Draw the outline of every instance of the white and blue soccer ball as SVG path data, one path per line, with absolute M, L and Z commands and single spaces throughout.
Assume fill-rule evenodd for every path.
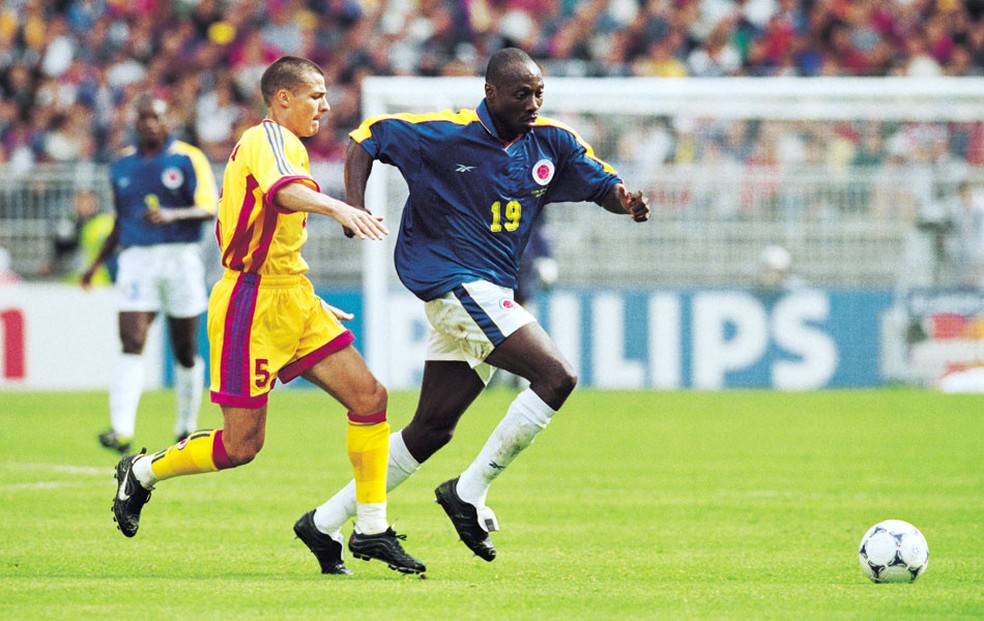
M 924 572 L 928 563 L 929 552 L 926 539 L 916 527 L 906 521 L 891 519 L 874 524 L 864 535 L 859 545 L 859 559 L 863 573 L 875 583 L 905 583 L 912 582 Z

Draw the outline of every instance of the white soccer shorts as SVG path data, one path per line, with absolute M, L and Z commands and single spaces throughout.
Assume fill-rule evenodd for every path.
M 184 318 L 198 316 L 206 310 L 208 303 L 201 247 L 196 243 L 168 243 L 149 246 L 132 246 L 124 249 L 119 256 L 115 293 L 117 308 L 120 312 L 163 312 L 169 317 Z
M 526 324 L 536 321 L 533 315 L 514 300 L 514 291 L 483 280 L 462 284 L 441 297 L 425 303 L 425 312 L 430 325 L 425 360 L 434 361 L 466 361 L 474 370 L 487 385 L 496 369 L 483 361 L 507 337 Z

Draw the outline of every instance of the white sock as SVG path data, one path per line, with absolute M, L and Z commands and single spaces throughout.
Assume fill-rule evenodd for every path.
M 151 466 L 152 460 L 149 456 L 143 456 L 134 461 L 132 467 L 132 472 L 142 486 L 147 489 L 151 489 L 159 480 L 154 473 Z
M 390 434 L 389 443 L 389 456 L 387 470 L 387 492 L 397 487 L 419 469 L 421 464 L 411 455 L 402 437 L 401 431 Z
M 197 422 L 204 388 L 204 364 L 201 358 L 196 355 L 193 367 L 187 368 L 179 364 L 175 365 L 175 392 L 177 407 L 177 415 L 174 430 L 174 435 L 179 436 L 196 430 L 198 426 Z
M 386 517 L 386 502 L 382 503 L 357 503 L 357 519 L 355 528 L 359 533 L 371 535 L 381 533 L 387 530 L 389 526 Z
M 343 525 L 352 517 L 356 515 L 357 510 L 356 506 L 355 483 L 353 479 L 350 482 L 325 503 L 315 509 L 313 520 L 319 531 L 334 536 L 340 536 L 340 531 Z
M 144 384 L 144 363 L 141 355 L 123 353 L 119 357 L 115 366 L 109 392 L 109 400 L 111 423 L 114 432 L 118 435 L 131 439 L 134 435 L 137 410 Z
M 489 486 L 515 458 L 519 453 L 531 444 L 540 431 L 546 427 L 555 411 L 540 399 L 531 389 L 527 388 L 516 397 L 476 458 L 460 477 L 456 489 L 461 499 L 478 507 L 484 507 Z
M 317 508 L 313 517 L 315 524 L 320 531 L 333 535 L 338 535 L 341 529 L 348 520 L 357 515 L 357 507 L 355 491 L 355 483 L 353 479 L 341 490 L 325 503 Z M 387 468 L 387 492 L 392 490 L 408 478 L 419 469 L 420 465 L 409 452 L 403 440 L 401 432 L 392 432 L 389 438 L 389 454 Z M 360 532 L 364 532 L 360 527 Z

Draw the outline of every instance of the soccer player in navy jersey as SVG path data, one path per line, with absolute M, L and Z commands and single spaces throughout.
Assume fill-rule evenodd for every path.
M 217 199 L 216 183 L 207 157 L 197 147 L 171 137 L 167 125 L 167 103 L 149 93 L 142 93 L 134 101 L 136 144 L 126 148 L 110 167 L 116 223 L 95 258 L 82 275 L 82 286 L 87 288 L 101 265 L 120 247 L 115 291 L 122 353 L 114 367 L 109 392 L 111 428 L 98 436 L 101 445 L 124 454 L 129 450 L 144 380 L 144 363 L 142 354 L 150 326 L 159 312 L 166 314 L 175 360 L 175 387 L 177 410 L 174 433 L 179 440 L 196 429 L 204 385 L 204 364 L 198 353 L 198 318 L 207 308 L 205 271 L 200 244 L 204 222 L 215 218 Z
M 408 184 L 409 197 L 404 208 L 394 259 L 401 282 L 424 302 L 430 326 L 420 397 L 412 422 L 391 436 L 386 488 L 393 489 L 450 440 L 459 419 L 488 383 L 495 366 L 527 379 L 530 387 L 520 393 L 471 465 L 461 475 L 440 485 L 434 492 L 465 545 L 484 560 L 492 561 L 496 552 L 488 533 L 498 529 L 497 519 L 485 503 L 490 484 L 545 427 L 576 386 L 575 371 L 543 328 L 514 298 L 521 256 L 537 215 L 548 202 L 593 201 L 609 211 L 643 222 L 649 219 L 649 204 L 641 192 L 628 192 L 619 176 L 569 127 L 539 115 L 545 89 L 541 70 L 525 52 L 511 47 L 494 53 L 487 65 L 485 98 L 476 109 L 425 114 L 400 114 L 369 118 L 350 134 L 345 173 L 347 202 L 364 208 L 364 193 L 374 159 L 397 167 Z M 336 535 L 356 509 L 352 483 L 315 511 L 314 522 L 320 531 Z

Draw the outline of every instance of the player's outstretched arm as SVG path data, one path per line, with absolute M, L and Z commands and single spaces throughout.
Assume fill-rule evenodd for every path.
M 641 191 L 630 193 L 623 184 L 619 183 L 614 185 L 605 197 L 601 204 L 605 209 L 613 213 L 619 214 L 628 213 L 635 222 L 644 222 L 648 220 L 650 215 L 650 209 L 648 205 L 648 200 Z
M 303 182 L 296 181 L 286 184 L 277 190 L 274 199 L 277 205 L 288 210 L 326 215 L 334 219 L 360 239 L 381 240 L 388 234 L 387 228 L 383 225 L 381 216 L 375 216 L 364 210 L 321 193 Z
M 149 222 L 153 224 L 161 225 L 183 220 L 204 222 L 214 218 L 215 214 L 203 207 L 197 206 L 186 207 L 148 210 L 145 214 L 145 219 Z

